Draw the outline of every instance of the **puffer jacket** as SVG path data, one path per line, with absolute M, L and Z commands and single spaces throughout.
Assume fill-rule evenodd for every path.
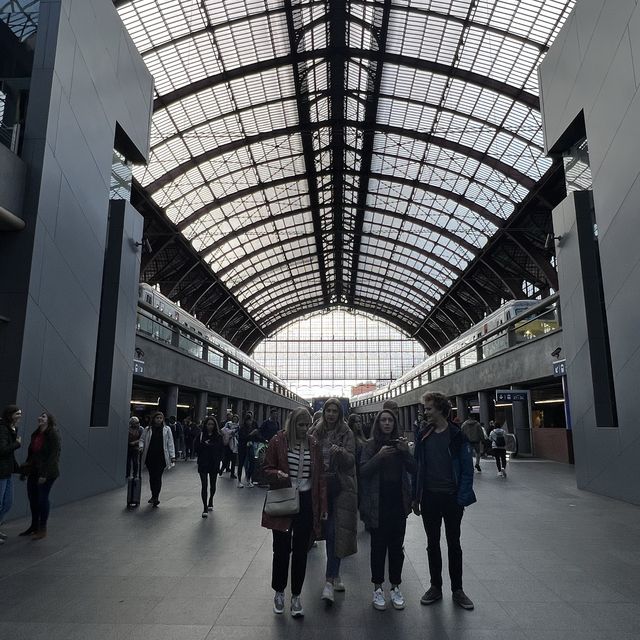
M 220 463 L 224 453 L 224 448 L 223 439 L 221 435 L 215 432 L 211 435 L 203 431 L 197 439 L 194 444 L 197 455 L 197 463 L 198 473 L 218 473 L 220 468 Z
M 371 439 L 363 446 L 360 469 L 361 488 L 360 517 L 367 527 L 374 529 L 380 527 L 380 475 L 385 461 L 377 456 L 377 448 L 375 440 Z M 410 451 L 403 452 L 397 452 L 393 455 L 402 455 L 404 465 L 402 473 L 402 498 L 405 515 L 408 515 L 411 511 L 412 494 L 411 487 L 411 475 L 416 469 L 416 461 Z
M 12 427 L 0 420 L 0 479 L 4 479 L 8 478 L 14 473 L 18 471 L 18 466 L 15 457 L 15 451 L 21 446 L 17 439 L 17 433 Z
M 341 491 L 334 499 L 335 525 L 336 529 L 335 548 L 336 557 L 341 558 L 357 553 L 357 532 L 358 510 L 357 484 L 355 464 L 355 436 L 345 422 L 334 431 L 329 431 L 327 435 L 330 444 L 336 444 L 341 450 L 335 454 L 331 454 L 331 470 L 336 472 L 339 480 Z
M 468 440 L 459 427 L 454 422 L 449 422 L 450 436 L 449 452 L 451 457 L 455 481 L 457 486 L 457 503 L 461 506 L 466 507 L 477 501 L 473 488 L 474 471 L 472 450 Z M 412 483 L 413 501 L 420 502 L 422 497 L 425 460 L 425 441 L 433 431 L 433 427 L 422 422 L 416 435 L 414 454 L 417 464 Z

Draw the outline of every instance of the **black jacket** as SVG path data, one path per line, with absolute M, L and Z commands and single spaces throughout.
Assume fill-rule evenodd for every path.
M 32 447 L 34 440 L 38 433 L 38 428 L 32 433 L 26 463 L 19 469 L 26 475 L 43 477 L 49 480 L 59 477 L 59 461 L 61 449 L 61 441 L 59 433 L 55 427 L 49 426 L 44 433 L 44 444 L 39 452 L 35 452 Z
M 204 431 L 198 435 L 195 443 L 195 447 L 197 454 L 198 473 L 218 473 L 222 456 L 224 452 L 224 443 L 221 435 L 215 432 L 210 436 Z
M 0 420 L 0 479 L 5 479 L 11 476 L 11 474 L 18 471 L 18 466 L 15 457 L 15 452 L 21 445 L 17 441 L 17 433 L 7 424 Z

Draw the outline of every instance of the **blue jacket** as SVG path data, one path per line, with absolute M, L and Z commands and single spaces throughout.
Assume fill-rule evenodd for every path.
M 472 451 L 468 440 L 459 427 L 454 422 L 448 422 L 451 435 L 449 449 L 453 467 L 454 477 L 457 487 L 457 503 L 464 507 L 471 505 L 477 501 L 473 488 L 474 471 Z M 434 428 L 423 422 L 415 435 L 414 455 L 417 463 L 417 468 L 412 479 L 412 496 L 414 501 L 420 502 L 422 497 L 425 460 L 425 442 Z

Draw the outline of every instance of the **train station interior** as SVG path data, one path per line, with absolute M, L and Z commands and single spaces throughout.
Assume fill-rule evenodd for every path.
M 640 167 L 640 7 L 636 0 L 0 0 L 0 412 L 0 636 L 16 640 L 99 639 L 235 640 L 289 638 L 483 640 L 629 640 L 640 637 L 640 465 L 636 398 L 640 376 Z M 464 505 L 461 535 L 465 592 L 476 604 L 472 612 L 450 597 L 424 607 L 432 569 L 422 519 L 408 514 L 404 541 L 403 612 L 371 607 L 370 527 L 357 522 L 357 552 L 344 556 L 332 606 L 321 598 L 328 538 L 309 548 L 300 617 L 276 615 L 271 578 L 277 540 L 261 522 L 270 480 L 256 472 L 254 485 L 221 470 L 210 511 L 201 513 L 200 471 L 194 448 L 208 416 L 285 427 L 302 407 L 312 416 L 330 399 L 369 430 L 390 405 L 401 440 L 419 461 L 426 392 L 447 397 L 451 425 L 478 421 L 485 430 L 472 478 L 477 503 Z M 141 455 L 142 499 L 129 501 L 131 418 L 151 433 L 157 411 L 171 424 L 172 454 L 159 499 Z M 55 415 L 60 477 L 35 475 L 31 455 L 42 455 L 43 434 Z M 23 532 L 40 503 L 41 485 L 51 492 L 49 525 Z M 493 428 L 504 428 L 508 473 L 495 475 Z M 445 591 L 454 559 L 444 554 Z

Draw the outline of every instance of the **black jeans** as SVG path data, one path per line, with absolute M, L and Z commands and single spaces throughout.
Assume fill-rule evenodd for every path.
M 162 487 L 162 478 L 165 468 L 165 464 L 163 460 L 162 463 L 150 464 L 148 461 L 146 465 L 149 473 L 149 483 L 152 496 L 152 499 L 157 500 L 159 497 Z
M 236 455 L 227 445 L 224 450 L 222 466 L 221 467 L 221 471 L 230 471 L 231 476 L 235 475 Z
M 206 510 L 208 506 L 213 506 L 213 500 L 216 490 L 216 484 L 218 475 L 217 471 L 209 471 L 207 472 L 199 472 L 201 483 L 201 494 L 204 510 Z M 208 476 L 210 491 L 208 500 L 207 497 L 208 493 L 207 488 L 207 476 Z
M 238 460 L 237 474 L 239 483 L 242 479 L 242 475 L 244 470 L 245 462 L 247 454 L 247 441 L 238 441 L 238 450 L 237 454 Z
M 287 585 L 290 556 L 292 556 L 291 565 L 291 595 L 300 595 L 306 574 L 307 557 L 313 526 L 313 513 L 311 491 L 300 492 L 300 512 L 293 519 L 290 529 L 285 532 L 273 530 L 273 548 L 272 585 L 273 591 L 283 592 Z
M 462 550 L 460 544 L 460 527 L 464 508 L 458 504 L 455 494 L 434 493 L 425 491 L 421 503 L 421 511 L 428 544 L 427 548 L 431 585 L 442 588 L 442 561 L 440 545 L 441 525 L 444 520 L 448 551 L 449 572 L 452 592 L 462 588 Z
M 381 513 L 379 528 L 370 530 L 371 538 L 371 580 L 375 585 L 384 584 L 385 561 L 388 554 L 388 561 L 389 581 L 391 585 L 400 585 L 404 558 L 404 551 L 403 546 L 406 527 L 406 517 L 398 516 L 383 517 Z
M 136 448 L 130 448 L 128 449 L 126 465 L 126 477 L 137 477 L 139 468 L 139 450 L 136 446 Z
M 506 460 L 506 449 L 494 448 L 492 452 L 495 458 L 497 468 L 498 472 L 505 468 L 507 463 Z
M 36 530 L 41 530 L 46 529 L 47 522 L 50 510 L 49 494 L 55 479 L 48 479 L 44 484 L 39 484 L 37 476 L 29 476 L 27 480 L 27 490 L 31 513 L 32 518 L 31 529 Z

